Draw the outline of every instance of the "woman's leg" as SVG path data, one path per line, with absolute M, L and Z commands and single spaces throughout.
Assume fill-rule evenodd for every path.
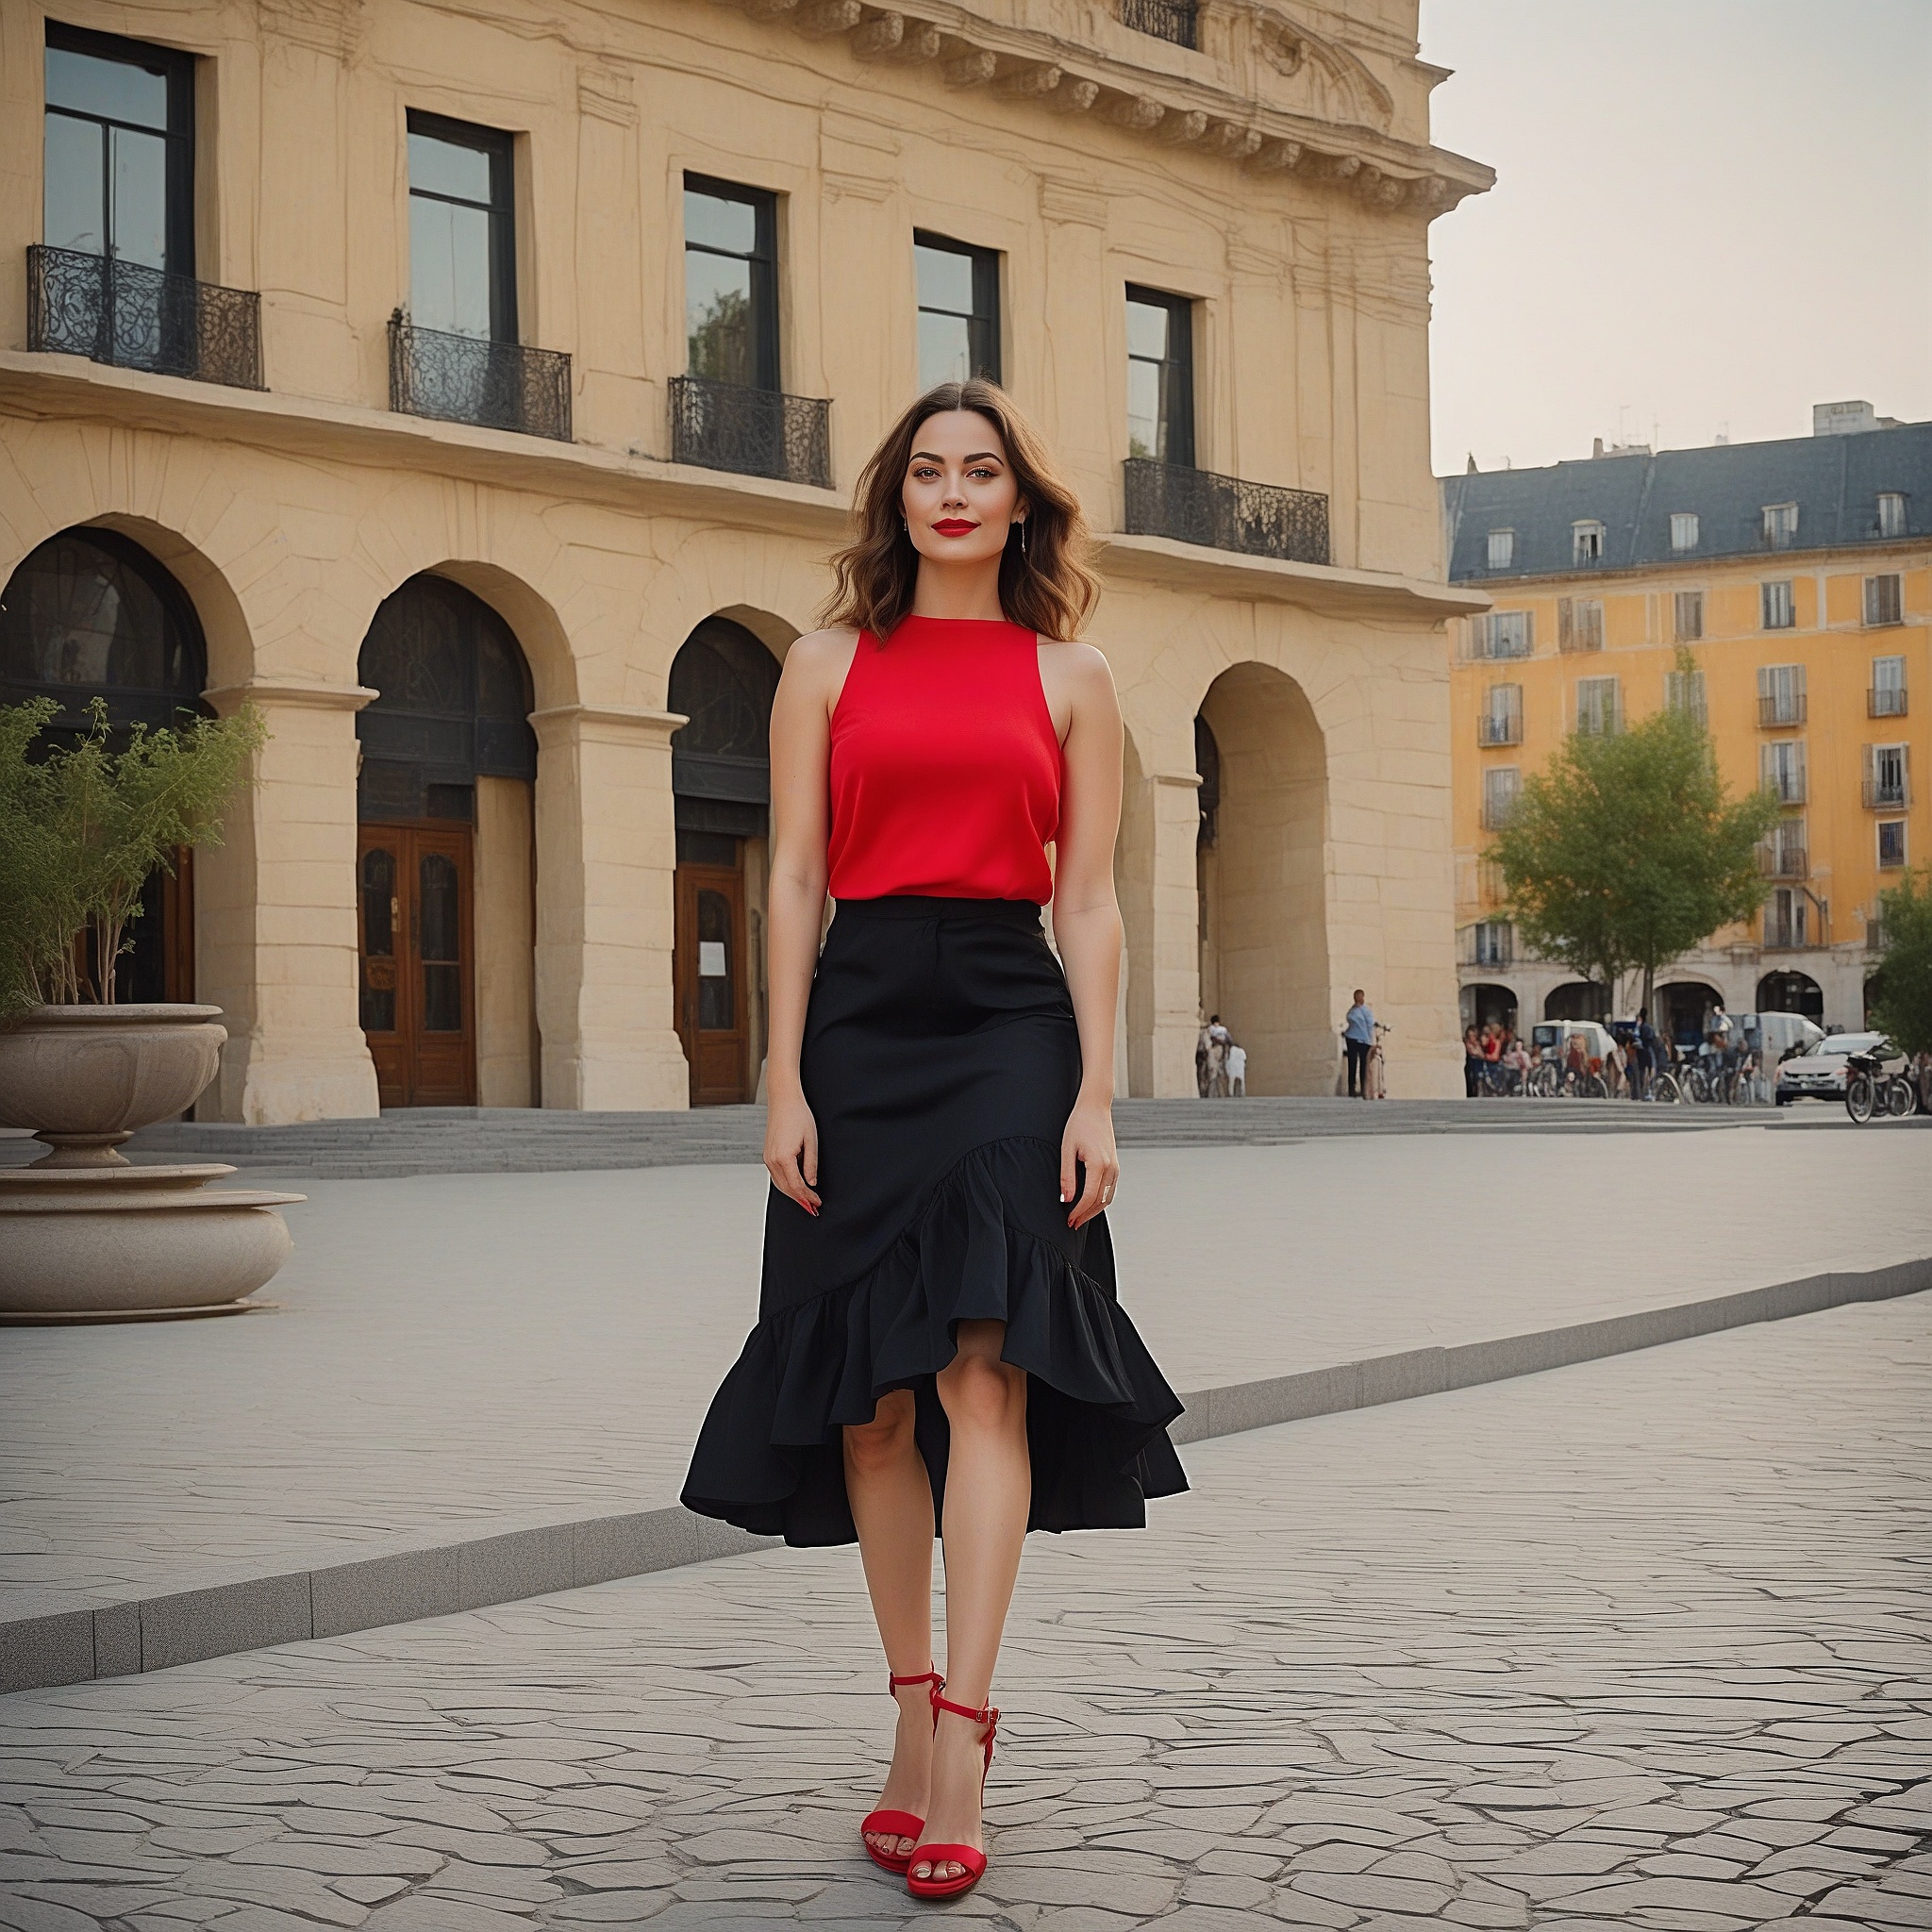
M 957 1357 L 936 1378 L 951 1434 L 943 1521 L 947 1638 L 946 1698 L 977 1710 L 987 1703 L 1031 1510 L 1031 1470 L 1026 1434 L 1026 1373 L 1001 1360 L 1005 1324 L 990 1320 L 958 1324 Z M 979 1727 L 950 1713 L 941 1713 L 935 1740 L 925 1840 L 980 1846 L 981 1751 Z M 923 1861 L 912 1868 L 919 1876 L 953 1877 L 962 1868 L 944 1859 L 933 1868 Z
M 891 1391 L 877 1403 L 873 1423 L 843 1430 L 843 1460 L 848 1497 L 858 1536 L 864 1574 L 891 1674 L 906 1677 L 926 1673 L 931 1665 L 931 1566 L 934 1522 L 930 1481 L 914 1439 L 914 1397 L 909 1390 Z M 895 1693 L 899 1713 L 892 1762 L 878 1807 L 925 1816 L 932 1753 L 932 1728 L 927 1684 L 905 1686 Z M 873 1833 L 869 1838 L 881 1850 L 908 1855 L 913 1848 L 912 1839 Z

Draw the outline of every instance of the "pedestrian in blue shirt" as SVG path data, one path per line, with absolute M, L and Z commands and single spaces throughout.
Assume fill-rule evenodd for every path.
M 1347 1060 L 1348 1092 L 1350 1097 L 1366 1098 L 1366 1070 L 1369 1053 L 1374 1038 L 1374 1020 L 1372 1008 L 1367 1005 L 1365 990 L 1357 988 L 1353 992 L 1353 1004 L 1347 1014 L 1342 1030 Z

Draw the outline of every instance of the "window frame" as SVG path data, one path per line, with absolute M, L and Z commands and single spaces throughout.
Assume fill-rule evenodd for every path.
M 1473 657 L 1491 661 L 1514 661 L 1534 656 L 1534 614 L 1532 610 L 1487 611 L 1472 621 Z M 1521 649 L 1498 649 L 1499 627 L 1507 620 L 1520 620 Z
M 1674 594 L 1673 616 L 1674 641 L 1691 642 L 1702 641 L 1705 636 L 1706 593 L 1702 589 L 1677 591 Z M 1685 619 L 1687 611 L 1694 611 L 1694 624 L 1687 625 Z
M 1878 491 L 1876 498 L 1876 534 L 1883 539 L 1904 538 L 1907 533 L 1907 491 Z
M 1502 828 L 1522 794 L 1522 768 L 1518 765 L 1499 764 L 1483 768 L 1481 815 L 1483 829 L 1494 831 Z
M 1761 506 L 1761 539 L 1768 549 L 1782 550 L 1793 547 L 1797 541 L 1800 506 L 1795 501 Z
M 1524 687 L 1520 682 L 1497 681 L 1484 687 L 1482 708 L 1479 715 L 1481 742 L 1487 746 L 1515 745 L 1522 743 L 1524 725 Z
M 1705 671 L 1699 666 L 1687 673 L 1672 670 L 1665 673 L 1665 709 L 1691 715 L 1700 725 L 1707 725 L 1707 701 Z
M 410 178 L 406 186 L 413 223 L 414 203 L 419 199 L 482 210 L 488 218 L 491 258 L 487 265 L 491 317 L 489 341 L 519 344 L 515 158 L 515 134 L 410 108 L 406 112 L 406 135 L 417 135 L 484 153 L 490 163 L 491 197 L 488 204 L 418 186 Z M 410 291 L 412 325 L 416 291 L 412 284 Z
M 1863 577 L 1861 591 L 1862 628 L 1888 628 L 1902 625 L 1904 622 L 1902 572 L 1876 573 Z M 1886 586 L 1890 587 L 1888 595 L 1874 595 Z M 1879 607 L 1879 614 L 1874 615 L 1874 606 Z
M 684 194 L 695 192 L 749 206 L 754 211 L 754 245 L 749 255 L 693 241 L 685 223 L 681 261 L 697 252 L 748 262 L 750 269 L 751 312 L 755 378 L 750 388 L 772 394 L 782 391 L 781 323 L 777 270 L 777 192 L 688 170 L 681 175 L 679 208 L 682 218 Z M 689 308 L 683 328 L 687 375 L 692 375 L 689 365 Z
M 1572 561 L 1574 567 L 1599 566 L 1604 563 L 1607 535 L 1607 526 L 1599 519 L 1581 519 L 1572 523 L 1573 549 Z
M 1760 629 L 1764 631 L 1796 629 L 1794 579 L 1760 580 Z M 1774 615 L 1774 593 L 1781 593 L 1782 618 Z
M 1580 736 L 1613 736 L 1621 730 L 1623 712 L 1620 677 L 1613 674 L 1593 677 L 1577 679 L 1575 690 L 1575 733 Z M 1591 706 L 1597 715 L 1597 723 L 1587 727 L 1585 724 L 1585 691 L 1590 688 L 1601 693 L 1607 687 L 1608 695 L 1607 713 L 1601 702 Z
M 45 242 L 45 188 L 46 122 L 50 116 L 92 125 L 103 130 L 121 126 L 150 136 L 159 132 L 166 144 L 167 179 L 163 187 L 165 274 L 195 278 L 197 270 L 194 212 L 196 58 L 192 54 L 122 36 L 75 27 L 49 19 L 44 22 L 41 77 L 42 184 L 40 231 Z M 167 90 L 167 128 L 162 130 L 56 105 L 46 99 L 45 54 L 49 51 L 70 52 L 162 73 Z M 118 258 L 111 235 L 112 169 L 103 159 L 102 258 Z
M 1559 651 L 1570 653 L 1595 653 L 1605 649 L 1605 619 L 1603 598 L 1565 597 L 1557 600 Z
M 1168 356 L 1158 360 L 1134 354 L 1129 334 L 1126 358 L 1129 367 L 1135 362 L 1152 363 L 1164 372 L 1173 371 L 1172 392 L 1179 406 L 1175 422 L 1157 425 L 1158 435 L 1162 432 L 1167 453 L 1150 458 L 1176 468 L 1199 468 L 1196 419 L 1194 337 L 1197 299 L 1129 282 L 1124 285 L 1124 303 L 1162 308 L 1169 314 Z M 1163 379 L 1158 391 L 1164 406 L 1170 395 L 1169 379 Z M 1175 454 L 1176 443 L 1184 446 L 1185 456 Z
M 996 383 L 1002 381 L 1001 255 L 998 250 L 958 241 L 929 229 L 913 229 L 915 317 L 928 313 L 959 316 L 961 311 L 930 308 L 918 299 L 917 252 L 920 248 L 965 257 L 971 265 L 973 309 L 962 317 L 967 323 L 969 375 L 983 376 Z M 930 387 L 923 370 L 919 372 L 921 390 Z
M 1513 567 L 1516 531 L 1512 527 L 1488 531 L 1486 541 L 1486 568 L 1493 571 L 1507 570 Z
M 1671 551 L 1674 555 L 1682 555 L 1696 550 L 1701 540 L 1701 529 L 1699 513 L 1692 511 L 1670 512 L 1669 526 Z M 1689 526 L 1688 541 L 1679 541 L 1680 525 Z
M 1908 862 L 1908 819 L 1902 817 L 1888 820 L 1882 819 L 1875 823 L 1874 855 L 1876 870 L 1884 871 L 1907 869 Z M 1888 833 L 1896 835 L 1896 856 L 1889 858 L 1885 854 Z

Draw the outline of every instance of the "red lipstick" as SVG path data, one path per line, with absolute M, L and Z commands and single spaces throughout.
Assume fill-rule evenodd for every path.
M 935 522 L 931 527 L 935 532 L 943 536 L 959 536 L 971 533 L 980 527 L 975 522 L 955 519 L 946 519 Z

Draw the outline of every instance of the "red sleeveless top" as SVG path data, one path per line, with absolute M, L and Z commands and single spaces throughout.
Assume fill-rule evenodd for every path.
M 830 724 L 829 892 L 835 900 L 907 895 L 1048 902 L 1053 882 L 1044 849 L 1058 830 L 1062 766 L 1060 746 L 1039 675 L 1037 634 L 1006 622 L 908 617 L 885 643 L 862 632 Z

